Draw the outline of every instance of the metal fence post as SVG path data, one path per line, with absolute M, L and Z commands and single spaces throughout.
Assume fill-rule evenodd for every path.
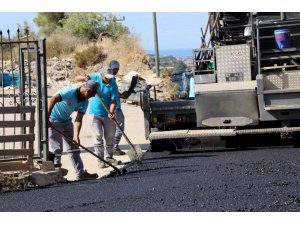
M 40 63 L 41 61 L 41 91 L 43 106 L 42 116 L 43 126 L 42 134 L 43 134 L 42 144 L 43 146 L 43 158 L 44 160 L 48 160 L 49 149 L 48 136 L 48 103 L 47 84 L 47 72 L 46 53 L 46 38 L 41 39 Z

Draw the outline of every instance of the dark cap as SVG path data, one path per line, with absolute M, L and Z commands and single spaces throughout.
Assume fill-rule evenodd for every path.
M 83 84 L 82 83 L 82 87 L 89 88 L 93 90 L 95 94 L 99 88 L 100 84 L 99 86 L 99 83 L 93 80 L 89 80 Z
M 111 62 L 110 60 L 109 67 L 112 69 L 119 69 L 120 67 L 120 63 L 116 60 L 112 60 Z

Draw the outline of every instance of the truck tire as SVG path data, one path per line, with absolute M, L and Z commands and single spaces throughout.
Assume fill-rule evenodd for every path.
M 155 152 L 170 151 L 174 151 L 175 147 L 174 146 L 170 141 L 166 140 L 152 140 L 150 144 L 150 152 Z

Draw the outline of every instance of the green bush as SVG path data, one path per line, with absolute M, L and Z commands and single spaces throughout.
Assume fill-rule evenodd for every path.
M 103 48 L 94 44 L 76 53 L 74 58 L 75 58 L 75 65 L 81 68 L 85 68 L 88 66 L 92 66 L 98 64 L 96 63 L 101 63 L 106 59 L 107 55 L 103 52 Z
M 187 67 L 187 65 L 181 60 L 177 60 L 174 65 L 173 73 L 174 71 L 174 73 L 178 73 L 185 72 L 185 71 Z

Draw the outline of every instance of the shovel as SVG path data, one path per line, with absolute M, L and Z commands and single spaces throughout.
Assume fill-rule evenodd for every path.
M 115 117 L 112 118 L 114 119 L 112 119 L 115 124 L 121 131 L 129 146 L 130 146 L 130 150 L 127 153 L 127 154 L 129 157 L 131 162 L 136 163 L 134 162 L 139 162 L 139 164 L 142 160 L 143 153 L 141 147 L 138 145 L 133 145 L 123 130 L 120 126 Z M 99 92 L 97 92 L 97 95 L 108 114 L 112 115 L 111 114 L 103 99 L 101 97 Z
M 100 157 L 90 150 L 88 149 L 84 146 L 80 144 L 73 141 L 73 139 L 62 132 L 54 127 L 53 127 L 51 123 L 49 123 L 49 127 L 50 127 L 54 130 L 58 132 L 60 134 L 65 138 L 71 141 L 75 144 L 88 152 L 97 158 L 111 167 L 120 175 L 122 175 L 126 174 L 126 169 L 122 168 L 124 169 L 119 169 L 107 161 Z

